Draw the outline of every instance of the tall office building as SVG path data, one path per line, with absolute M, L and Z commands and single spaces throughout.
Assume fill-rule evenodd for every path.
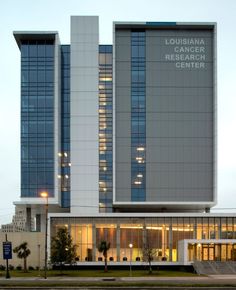
M 71 21 L 71 45 L 60 45 L 58 32 L 13 32 L 21 53 L 21 200 L 15 204 L 26 205 L 27 219 L 36 221 L 36 230 L 44 230 L 44 199 L 39 195 L 43 191 L 48 191 L 51 235 L 55 234 L 57 227 L 66 225 L 74 240 L 79 246 L 77 255 L 81 262 L 102 260 L 97 248 L 98 242 L 105 239 L 111 241 L 110 261 L 117 263 L 126 262 L 129 250 L 128 245 L 133 244 L 132 259 L 139 263 L 145 239 L 149 236 L 153 247 L 157 249 L 156 263 L 162 261 L 189 263 L 194 259 L 209 259 L 214 246 L 214 258 L 231 259 L 235 246 L 234 216 L 228 217 L 207 213 L 216 203 L 216 25 L 212 23 L 139 22 L 135 23 L 118 22 L 113 25 L 113 45 L 99 45 L 98 17 L 82 17 L 72 16 Z M 226 237 L 232 240 L 220 240 Z

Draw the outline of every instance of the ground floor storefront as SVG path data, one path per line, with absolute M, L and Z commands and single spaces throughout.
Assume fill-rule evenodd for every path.
M 143 259 L 143 253 L 145 248 L 152 249 L 154 253 L 153 258 L 153 262 L 182 262 L 186 264 L 196 260 L 202 261 L 209 260 L 225 261 L 232 260 L 236 260 L 236 221 L 236 217 L 214 216 L 205 214 L 201 216 L 173 216 L 143 217 L 50 217 L 50 233 L 51 237 L 56 235 L 57 228 L 66 227 L 72 237 L 73 241 L 77 246 L 77 258 L 78 262 L 102 262 L 103 258 L 102 254 L 98 250 L 98 246 L 102 240 L 110 243 L 110 248 L 108 252 L 108 260 L 111 262 L 125 263 L 130 261 L 140 263 Z

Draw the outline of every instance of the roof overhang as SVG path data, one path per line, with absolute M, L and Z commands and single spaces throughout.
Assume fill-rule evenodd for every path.
M 21 47 L 21 42 L 24 40 L 50 40 L 55 41 L 56 35 L 59 33 L 56 31 L 14 31 L 13 34 L 19 48 Z

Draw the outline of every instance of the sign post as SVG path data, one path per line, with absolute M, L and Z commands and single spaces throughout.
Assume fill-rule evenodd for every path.
M 6 279 L 9 279 L 10 277 L 9 269 L 8 260 L 11 259 L 12 259 L 12 243 L 7 240 L 7 233 L 6 235 L 6 240 L 7 241 L 3 242 L 3 259 L 6 260 Z

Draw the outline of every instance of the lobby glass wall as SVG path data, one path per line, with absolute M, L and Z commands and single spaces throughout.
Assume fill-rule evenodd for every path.
M 167 261 L 174 262 L 178 261 L 178 245 L 179 241 L 192 239 L 199 240 L 200 243 L 188 244 L 188 260 L 219 260 L 223 261 L 236 259 L 236 246 L 229 241 L 236 238 L 236 218 L 226 217 L 180 217 L 126 218 L 79 218 L 52 218 L 51 223 L 51 236 L 55 235 L 57 228 L 66 226 L 71 234 L 74 242 L 77 246 L 77 255 L 80 261 L 103 261 L 103 255 L 97 251 L 99 243 L 104 240 L 111 244 L 108 254 L 108 260 L 116 262 L 130 261 L 130 256 L 134 262 L 142 261 L 142 256 L 143 250 L 146 246 L 155 250 L 154 262 Z M 227 239 L 230 243 L 220 244 L 206 242 L 210 239 Z M 129 244 L 133 245 L 131 252 Z

